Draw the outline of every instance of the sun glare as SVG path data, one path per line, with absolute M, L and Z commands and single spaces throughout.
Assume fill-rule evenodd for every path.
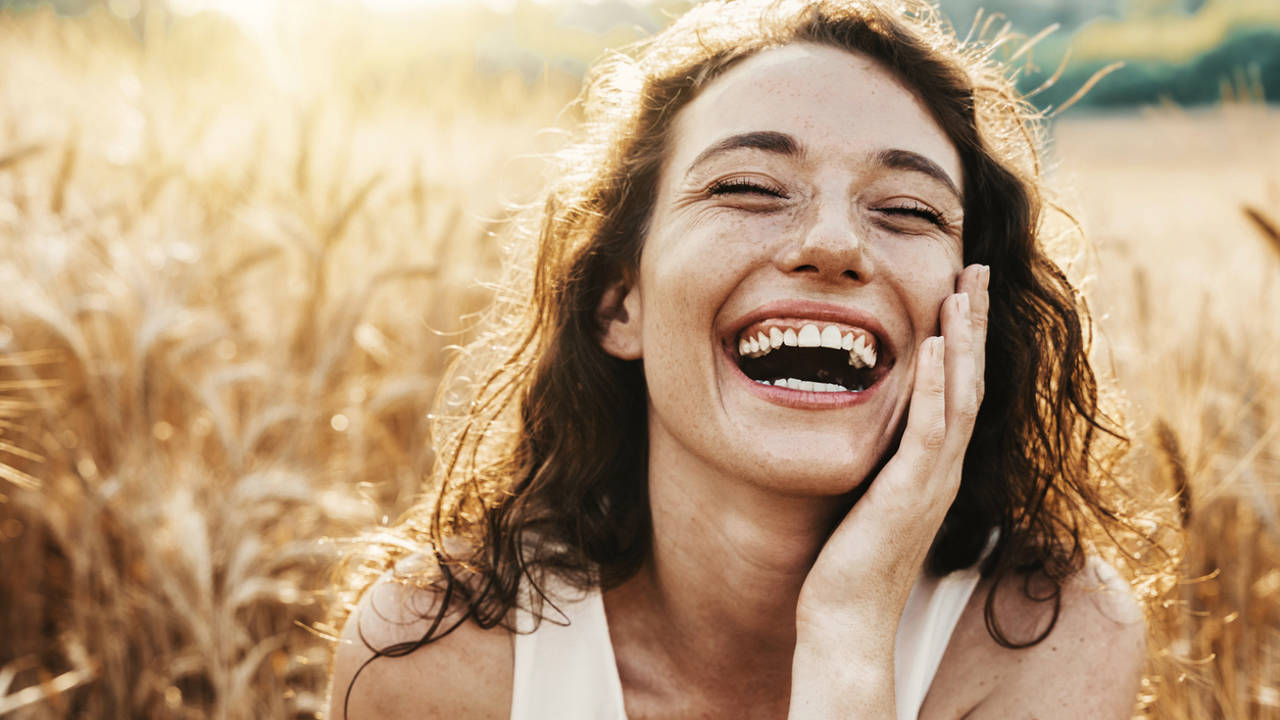
M 287 4 L 289 12 L 305 12 L 306 4 L 288 0 L 168 0 L 169 8 L 179 14 L 188 15 L 204 11 L 212 11 L 226 15 L 245 28 L 261 33 L 270 31 Z M 508 13 L 514 10 L 520 0 L 333 0 L 340 4 L 355 5 L 372 12 L 392 15 L 437 7 L 479 4 L 492 11 Z M 140 5 L 139 0 L 110 0 L 113 9 L 119 6 L 129 8 Z M 531 0 L 541 5 L 572 4 L 575 0 Z M 596 4 L 601 0 L 576 0 L 577 4 Z M 631 0 L 636 4 L 646 4 L 646 0 Z
M 257 33 L 265 33 L 271 29 L 279 8 L 279 0 L 169 0 L 169 6 L 172 11 L 181 15 L 189 15 L 204 11 L 214 11 L 228 16 L 238 24 Z

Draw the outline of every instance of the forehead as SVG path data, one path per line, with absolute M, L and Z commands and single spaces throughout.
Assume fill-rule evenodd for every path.
M 764 130 L 785 132 L 796 137 L 813 156 L 852 163 L 886 149 L 906 150 L 923 155 L 939 165 L 959 187 L 962 181 L 960 156 L 921 100 L 887 69 L 868 56 L 821 44 L 797 43 L 765 51 L 741 61 L 712 82 L 676 116 L 670 160 L 674 168 L 683 170 L 701 150 L 726 136 Z

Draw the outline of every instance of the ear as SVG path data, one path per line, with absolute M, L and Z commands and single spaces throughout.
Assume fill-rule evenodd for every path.
M 604 350 L 611 355 L 624 360 L 634 360 L 642 358 L 641 307 L 639 287 L 624 278 L 616 281 L 607 288 L 601 298 L 596 315 L 596 319 L 600 334 L 600 343 Z

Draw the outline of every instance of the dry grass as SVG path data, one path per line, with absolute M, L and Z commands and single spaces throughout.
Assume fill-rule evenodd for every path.
M 322 620 L 336 538 L 390 519 L 412 501 L 431 462 L 425 417 L 449 347 L 465 335 L 465 318 L 486 300 L 480 283 L 495 272 L 501 198 L 523 198 L 542 171 L 538 162 L 509 159 L 542 149 L 537 129 L 552 123 L 574 86 L 552 79 L 532 89 L 513 76 L 479 74 L 465 62 L 418 53 L 403 37 L 362 59 L 324 51 L 377 31 L 368 18 L 346 18 L 308 54 L 288 48 L 304 79 L 215 22 L 181 24 L 139 46 L 125 28 L 104 21 L 0 15 L 0 317 L 0 711 L 18 717 L 306 717 L 320 710 L 329 645 L 306 627 Z M 1106 337 L 1099 356 L 1126 390 L 1135 427 L 1134 475 L 1154 488 L 1178 491 L 1188 533 L 1182 583 L 1153 653 L 1149 715 L 1164 718 L 1280 718 L 1280 323 L 1280 255 L 1274 233 L 1280 213 L 1280 116 L 1255 107 L 1227 107 L 1205 114 L 1065 122 L 1058 131 L 1061 165 L 1099 252 L 1088 294 Z
M 0 486 L 0 712 L 22 717 L 182 717 L 253 718 L 315 715 L 321 708 L 329 646 L 304 626 L 320 621 L 335 548 L 323 538 L 352 536 L 409 504 L 431 462 L 426 417 L 437 379 L 466 314 L 482 306 L 487 293 L 476 284 L 493 272 L 498 250 L 491 234 L 502 211 L 493 177 L 533 172 L 506 158 L 526 150 L 563 100 L 509 95 L 504 101 L 529 115 L 503 114 L 481 104 L 437 112 L 467 77 L 440 66 L 441 96 L 428 106 L 348 86 L 329 96 L 297 97 L 235 62 L 252 50 L 214 26 L 173 31 L 211 34 L 201 52 L 228 52 L 229 65 L 210 73 L 186 42 L 150 43 L 141 50 L 118 26 L 98 20 L 59 20 L 43 15 L 0 18 L 0 60 L 11 69 L 0 83 L 0 450 L 4 468 Z M 500 87 L 522 88 L 497 76 Z
M 1255 105 L 1230 105 L 1192 115 L 1171 109 L 1133 117 L 1064 122 L 1056 132 L 1062 174 L 1077 193 L 1086 226 L 1097 249 L 1097 273 L 1088 289 L 1106 341 L 1098 356 L 1126 390 L 1135 434 L 1134 473 L 1147 484 L 1178 494 L 1187 533 L 1181 585 L 1172 598 L 1173 622 L 1158 638 L 1149 690 L 1157 697 L 1151 713 L 1158 718 L 1280 718 L 1280 438 L 1280 255 L 1273 232 L 1280 213 L 1280 113 Z

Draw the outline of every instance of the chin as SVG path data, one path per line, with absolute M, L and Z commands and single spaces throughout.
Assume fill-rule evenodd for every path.
M 864 456 L 834 455 L 824 448 L 831 448 L 834 443 L 828 442 L 813 448 L 794 442 L 781 442 L 774 448 L 771 443 L 762 443 L 754 447 L 754 451 L 740 456 L 747 463 L 742 463 L 742 475 L 755 485 L 783 494 L 802 496 L 839 496 L 858 492 L 883 462 Z

